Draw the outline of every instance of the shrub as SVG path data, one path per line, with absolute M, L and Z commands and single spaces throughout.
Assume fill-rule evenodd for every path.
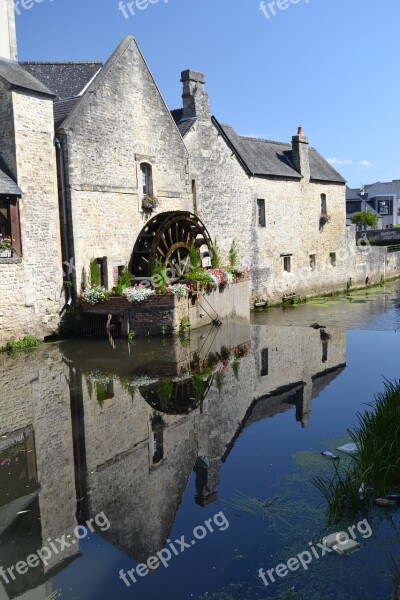
M 23 339 L 19 340 L 10 340 L 2 350 L 11 353 L 31 349 L 39 345 L 39 341 L 36 337 L 31 335 L 26 335 Z
M 97 285 L 96 287 L 85 290 L 82 297 L 85 301 L 93 305 L 107 300 L 110 297 L 111 293 L 103 287 Z
M 211 265 L 213 269 L 216 269 L 220 267 L 220 253 L 219 249 L 217 245 L 217 241 L 215 238 L 215 242 L 212 246 L 211 253 Z
M 231 269 L 235 269 L 237 262 L 237 250 L 235 240 L 233 240 L 230 248 L 229 255 L 229 264 Z
M 176 285 L 169 286 L 167 289 L 168 292 L 179 297 L 187 297 L 190 291 L 190 289 L 187 285 L 183 284 L 174 284 Z
M 194 243 L 193 242 L 190 248 L 189 253 L 190 266 L 191 270 L 195 270 L 199 268 L 200 266 L 200 259 L 198 251 Z
M 127 268 L 126 266 L 118 278 L 118 280 L 116 288 L 116 295 L 121 296 L 124 289 L 131 287 L 132 283 L 132 275 Z
M 155 294 L 155 291 L 146 287 L 142 285 L 139 285 L 134 287 L 125 289 L 123 293 L 129 302 L 141 302 L 145 300 L 151 296 Z
M 90 261 L 90 287 L 92 288 L 96 288 L 100 287 L 100 278 L 99 267 L 97 262 L 95 258 Z
M 369 210 L 366 212 L 362 211 L 354 213 L 352 220 L 353 224 L 362 224 L 365 228 L 368 226 L 375 229 L 378 224 L 378 216 Z
M 202 285 L 206 285 L 214 282 L 213 278 L 211 276 L 208 272 L 198 269 L 189 273 L 184 276 L 185 280 L 186 280 L 192 283 L 199 283 Z
M 165 272 L 165 265 L 161 257 L 157 257 L 154 266 L 152 276 L 153 278 L 157 278 L 159 282 L 157 285 L 161 294 L 167 294 L 167 284 L 165 278 L 166 273 Z

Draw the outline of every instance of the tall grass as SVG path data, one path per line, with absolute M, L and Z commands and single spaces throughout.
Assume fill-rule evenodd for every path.
M 357 415 L 358 424 L 348 432 L 352 440 L 359 447 L 359 454 L 352 457 L 350 465 L 343 467 L 334 463 L 335 472 L 331 478 L 318 476 L 311 481 L 325 498 L 332 516 L 336 519 L 348 514 L 355 514 L 369 500 L 360 493 L 360 486 L 364 485 L 367 490 L 373 490 L 374 497 L 384 496 L 390 493 L 398 493 L 400 489 L 400 381 L 391 382 L 385 380 L 384 391 L 375 395 L 375 402 L 368 405 L 370 409 Z

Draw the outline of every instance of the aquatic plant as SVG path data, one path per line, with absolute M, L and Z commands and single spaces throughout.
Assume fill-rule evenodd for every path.
M 375 395 L 375 404 L 368 404 L 371 409 L 357 415 L 358 425 L 348 432 L 352 440 L 359 449 L 359 453 L 351 458 L 350 465 L 344 468 L 332 461 L 335 471 L 333 477 L 323 476 L 317 476 L 312 481 L 313 485 L 320 491 L 328 503 L 328 507 L 332 517 L 336 519 L 347 514 L 355 514 L 366 501 L 360 491 L 362 484 L 368 489 L 373 489 L 375 497 L 384 496 L 390 493 L 398 493 L 400 489 L 400 382 L 384 382 L 384 391 Z
M 236 495 L 228 501 L 222 500 L 222 503 L 226 506 L 253 516 L 260 517 L 264 520 L 268 518 L 275 520 L 280 519 L 286 522 L 282 515 L 291 515 L 295 514 L 296 508 L 288 504 L 283 504 L 281 496 L 275 496 L 264 500 L 259 498 L 249 496 L 241 492 L 236 492 Z
M 39 341 L 36 337 L 31 335 L 26 335 L 23 339 L 19 340 L 11 340 L 2 348 L 0 348 L 0 351 L 11 353 L 15 353 L 15 352 L 33 349 L 39 345 Z

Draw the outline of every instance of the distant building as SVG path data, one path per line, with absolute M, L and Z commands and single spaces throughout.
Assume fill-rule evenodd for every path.
M 355 212 L 365 211 L 369 210 L 378 216 L 378 229 L 386 229 L 400 224 L 400 180 L 393 180 L 392 182 L 382 183 L 378 182 L 370 185 L 366 185 L 361 189 L 351 189 L 347 187 L 346 194 L 346 211 L 349 225 Z

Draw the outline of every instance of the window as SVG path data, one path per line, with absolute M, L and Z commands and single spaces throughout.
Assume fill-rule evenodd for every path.
M 192 195 L 193 207 L 195 214 L 197 211 L 197 191 L 196 180 L 194 179 L 192 179 Z
M 257 201 L 258 221 L 258 225 L 262 227 L 266 227 L 265 208 L 265 200 L 263 199 L 258 199 Z
M 97 258 L 96 261 L 99 274 L 99 277 L 100 285 L 106 289 L 108 289 L 108 279 L 107 258 L 105 257 L 101 258 Z
M 327 215 L 327 199 L 325 194 L 321 194 L 321 198 L 320 196 L 321 202 L 321 215 Z
M 16 197 L 0 197 L 0 232 L 2 239 L 9 237 L 13 240 L 13 247 L 19 255 L 22 253 L 20 233 L 19 213 L 18 198 Z
M 331 267 L 336 267 L 336 253 L 330 253 L 329 258 L 329 263 Z
M 163 436 L 164 425 L 162 420 L 156 417 L 153 421 L 152 424 L 151 440 L 152 444 L 151 453 L 152 451 L 152 462 L 154 465 L 160 463 L 164 457 L 164 434 Z
M 283 268 L 284 272 L 290 273 L 291 271 L 291 257 L 289 256 L 284 256 L 283 259 Z
M 316 266 L 316 256 L 317 255 L 313 254 L 309 256 L 310 262 L 310 270 L 313 271 L 315 270 Z
M 261 353 L 261 377 L 267 376 L 269 371 L 269 351 L 268 349 L 264 349 Z
M 141 171 L 142 195 L 142 199 L 152 195 L 153 191 L 152 190 L 152 169 L 150 165 L 146 163 L 142 163 L 140 167 Z

